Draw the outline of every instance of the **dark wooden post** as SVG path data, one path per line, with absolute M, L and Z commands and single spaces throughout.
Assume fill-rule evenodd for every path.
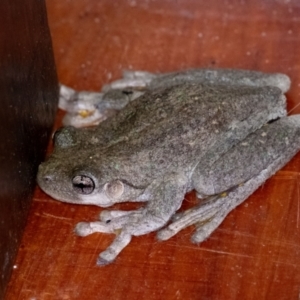
M 24 227 L 33 189 L 35 185 L 35 178 L 38 165 L 43 158 L 51 128 L 54 120 L 57 104 L 58 93 L 57 80 L 45 4 L 43 0 L 1 0 L 0 5 L 0 128 L 0 237 L 0 300 L 4 297 L 5 287 L 10 275 L 22 232 Z

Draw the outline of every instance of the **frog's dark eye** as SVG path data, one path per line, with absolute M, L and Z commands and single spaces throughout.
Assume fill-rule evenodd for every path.
M 92 178 L 84 175 L 76 175 L 72 180 L 72 184 L 74 189 L 77 193 L 86 195 L 92 193 L 95 187 L 95 184 Z

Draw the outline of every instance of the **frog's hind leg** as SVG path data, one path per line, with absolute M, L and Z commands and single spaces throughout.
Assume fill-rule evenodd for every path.
M 214 85 L 239 86 L 260 87 L 269 86 L 278 87 L 284 94 L 290 89 L 290 79 L 287 75 L 279 73 L 267 73 L 256 71 L 232 69 L 192 69 L 188 70 L 170 73 L 160 74 L 152 78 L 148 84 L 150 90 L 156 89 L 165 88 L 184 83 L 209 84 Z
M 205 230 L 207 233 L 207 237 L 220 225 L 224 218 L 221 220 L 219 216 L 220 212 L 224 212 L 224 199 L 221 195 L 217 195 L 212 197 L 204 203 L 196 206 L 183 212 L 175 214 L 172 219 L 172 223 L 163 229 L 158 232 L 157 237 L 160 240 L 166 240 L 170 238 L 176 234 L 183 229 L 188 227 L 197 223 L 201 224 L 202 228 L 206 228 L 208 226 L 214 228 L 211 230 Z
M 154 74 L 146 71 L 132 71 L 126 70 L 124 71 L 123 72 L 123 78 L 114 81 L 108 84 L 107 84 L 102 87 L 102 92 L 107 93 L 108 91 L 115 90 L 129 90 L 127 89 L 140 91 L 147 90 L 152 80 L 158 76 Z
M 210 174 L 204 171 L 204 175 L 208 177 L 207 181 L 208 189 L 203 185 L 204 181 L 198 187 L 203 195 L 213 191 L 219 195 L 210 196 L 204 203 L 185 212 L 175 215 L 172 223 L 165 228 L 159 231 L 158 238 L 162 240 L 166 240 L 188 226 L 196 223 L 197 229 L 192 238 L 192 242 L 200 242 L 207 238 L 222 222 L 227 215 L 237 206 L 245 200 L 261 185 L 278 170 L 284 166 L 300 149 L 300 116 L 286 117 L 269 125 L 254 133 L 212 165 Z M 223 190 L 227 190 L 227 193 L 219 193 Z M 218 177 L 219 173 L 221 173 L 221 177 Z
M 152 90 L 170 87 L 184 83 L 194 83 L 220 85 L 245 86 L 261 87 L 262 86 L 274 86 L 279 88 L 284 93 L 288 91 L 290 87 L 290 80 L 287 75 L 279 73 L 266 73 L 257 71 L 233 69 L 192 69 L 167 73 L 155 74 L 144 71 L 123 71 L 123 78 L 112 82 L 102 87 L 102 92 L 106 92 L 110 90 L 117 90 L 130 89 L 138 91 L 147 90 Z
M 197 227 L 196 231 L 192 237 L 192 242 L 201 242 L 208 238 L 213 231 L 220 225 L 228 214 L 236 207 L 243 202 L 272 175 L 284 165 L 288 160 L 284 162 L 279 158 L 258 176 L 251 179 L 230 192 L 225 196 L 220 195 L 216 196 L 204 204 L 198 206 L 179 214 L 179 216 L 175 216 L 175 220 L 165 228 L 159 231 L 157 235 L 159 240 L 166 240 L 170 238 L 186 227 L 193 225 Z

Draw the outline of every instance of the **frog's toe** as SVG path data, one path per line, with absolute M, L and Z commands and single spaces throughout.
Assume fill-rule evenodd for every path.
M 97 263 L 95 263 L 99 266 L 105 266 L 111 264 L 114 260 L 115 259 L 111 260 L 110 261 L 109 257 L 106 257 L 105 252 L 106 251 L 102 252 L 99 256 L 97 260 Z
M 196 232 L 192 235 L 191 239 L 192 243 L 200 243 L 202 242 L 210 236 L 219 226 L 223 221 L 225 218 L 227 214 L 225 214 L 221 212 L 222 213 L 217 214 L 211 219 L 208 222 L 204 223 L 200 223 L 196 224 L 197 230 L 196 228 Z
M 101 252 L 97 260 L 97 265 L 102 266 L 112 263 L 121 251 L 130 243 L 131 239 L 131 234 L 129 234 L 125 231 L 121 231 L 116 237 L 112 244 L 108 247 L 105 251 Z
M 107 210 L 104 210 L 100 212 L 99 216 L 99 220 L 106 223 L 109 223 L 112 219 L 111 211 Z
M 75 231 L 76 235 L 81 236 L 83 237 L 88 235 L 92 233 L 93 233 L 92 226 L 91 228 L 90 223 L 86 222 L 81 222 L 77 224 L 74 231 Z
M 116 226 L 114 226 L 114 224 L 102 222 L 81 222 L 77 224 L 75 228 L 75 233 L 80 236 L 86 236 L 96 232 L 108 233 L 112 233 L 120 227 Z
M 170 239 L 170 238 L 176 234 L 176 232 L 167 227 L 158 231 L 156 236 L 158 240 L 163 241 Z

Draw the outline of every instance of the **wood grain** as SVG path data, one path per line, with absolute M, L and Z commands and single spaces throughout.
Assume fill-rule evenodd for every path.
M 300 291 L 300 244 L 299 239 L 300 229 L 299 184 L 300 156 L 299 153 L 287 166 L 270 179 L 243 204 L 233 211 L 209 239 L 199 245 L 191 244 L 189 238 L 194 228 L 188 228 L 167 242 L 158 242 L 153 234 L 135 238 L 113 264 L 102 268 L 95 265 L 98 253 L 109 245 L 114 236 L 97 234 L 84 238 L 77 237 L 71 232 L 78 221 L 96 219 L 100 209 L 93 207 L 69 205 L 52 200 L 37 188 L 27 225 L 16 263 L 16 267 L 6 296 L 6 300 L 27 299 L 234 299 L 298 299 Z M 49 0 L 47 4 L 57 66 L 60 81 L 77 89 L 97 90 L 104 84 L 121 76 L 122 69 L 140 69 L 155 72 L 161 72 L 200 67 L 220 67 L 239 68 L 286 73 L 292 78 L 292 87 L 288 94 L 288 108 L 292 114 L 299 113 L 300 77 L 299 32 L 300 6 L 297 0 L 239 1 L 169 0 L 141 1 L 79 0 L 75 1 Z M 195 200 L 195 194 L 186 195 L 186 207 Z M 122 208 L 131 206 L 126 204 Z
M 58 86 L 50 34 L 48 25 L 45 1 L 41 0 L 25 0 L 21 2 L 16 0 L 0 0 L 0 100 L 1 104 L 0 113 L 0 134 L 1 138 L 0 149 L 0 274 L 0 300 L 4 297 L 5 289 L 10 277 L 28 214 L 33 193 L 36 183 L 35 179 L 38 166 L 45 156 L 45 152 L 51 132 L 57 108 L 58 96 Z

